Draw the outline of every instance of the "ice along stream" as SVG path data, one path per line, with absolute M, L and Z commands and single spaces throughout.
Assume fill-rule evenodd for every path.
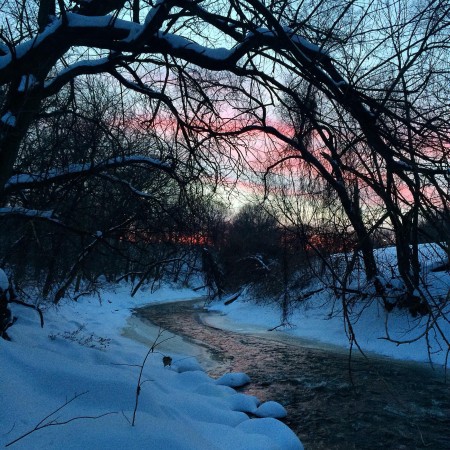
M 188 349 L 203 363 L 211 376 L 219 376 L 228 371 L 246 372 L 253 382 L 242 390 L 263 400 L 276 400 L 285 406 L 288 412 L 286 422 L 299 436 L 307 450 L 322 449 L 399 449 L 450 449 L 450 385 L 446 384 L 443 371 L 437 371 L 424 364 L 401 362 L 386 358 L 370 357 L 369 361 L 355 355 L 349 364 L 348 352 L 316 347 L 298 339 L 283 339 L 280 333 L 251 334 L 221 330 L 207 325 L 205 319 L 215 313 L 204 310 L 197 301 L 160 304 L 135 310 L 135 319 L 146 321 L 182 337 Z

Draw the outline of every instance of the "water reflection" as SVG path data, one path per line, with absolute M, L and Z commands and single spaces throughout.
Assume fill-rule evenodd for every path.
M 433 372 L 429 367 L 419 364 L 398 362 L 387 359 L 373 358 L 367 361 L 360 357 L 352 357 L 350 371 L 348 354 L 295 345 L 292 341 L 285 342 L 249 335 L 214 329 L 202 323 L 199 315 L 206 314 L 191 302 L 180 302 L 152 306 L 138 310 L 137 314 L 161 327 L 191 340 L 207 350 L 217 363 L 208 373 L 212 376 L 219 376 L 227 371 L 243 371 L 250 375 L 252 383 L 243 390 L 263 400 L 277 400 L 288 409 L 288 417 L 285 421 L 298 435 L 307 449 L 413 449 L 426 448 L 435 450 L 450 449 L 450 392 L 442 372 Z

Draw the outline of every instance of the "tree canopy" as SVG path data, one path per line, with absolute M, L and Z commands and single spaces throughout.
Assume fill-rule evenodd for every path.
M 87 1 L 45 0 L 34 2 L 3 1 L 0 19 L 0 182 L 1 214 L 55 221 L 49 201 L 43 210 L 28 199 L 33 191 L 90 176 L 102 177 L 141 197 L 148 195 L 144 172 L 160 172 L 177 184 L 176 192 L 186 198 L 187 181 L 232 180 L 251 166 L 270 189 L 270 177 L 294 167 L 300 179 L 319 177 L 323 187 L 340 206 L 346 222 L 356 237 L 355 250 L 361 253 L 368 279 L 377 280 L 378 268 L 373 255 L 374 234 L 382 225 L 391 228 L 395 238 L 400 274 L 410 294 L 419 286 L 418 223 L 440 215 L 448 219 L 449 189 L 450 117 L 449 96 L 450 4 L 445 0 L 332 1 L 188 0 L 95 0 Z M 83 113 L 79 102 L 85 78 L 100 75 L 113 87 L 120 114 L 104 119 L 101 125 L 110 150 L 98 151 L 100 141 L 85 142 L 82 162 L 75 150 L 51 159 L 51 145 L 35 145 L 47 119 L 61 117 L 80 117 Z M 144 149 L 128 133 L 137 123 L 150 136 Z M 44 166 L 24 164 L 32 149 L 35 160 L 47 161 Z M 156 197 L 158 205 L 166 195 L 162 188 Z M 125 131 L 119 136 L 112 129 L 120 124 Z

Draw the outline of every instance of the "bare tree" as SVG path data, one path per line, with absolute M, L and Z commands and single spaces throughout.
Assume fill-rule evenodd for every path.
M 449 113 L 448 66 L 450 7 L 445 0 L 350 2 L 261 1 L 257 0 L 209 1 L 171 0 L 126 2 L 122 0 L 80 2 L 40 1 L 36 11 L 29 2 L 22 2 L 18 12 L 14 1 L 6 0 L 1 18 L 0 83 L 2 90 L 0 114 L 0 189 L 4 213 L 11 212 L 7 189 L 20 190 L 22 178 L 16 174 L 25 137 L 42 112 L 52 113 L 52 101 L 65 86 L 76 92 L 78 79 L 85 74 L 109 74 L 120 86 L 122 99 L 131 91 L 144 98 L 147 128 L 156 134 L 172 138 L 180 150 L 173 158 L 181 167 L 153 161 L 155 169 L 175 174 L 192 168 L 198 178 L 213 180 L 237 177 L 247 162 L 267 162 L 263 171 L 269 172 L 288 159 L 301 161 L 334 190 L 357 237 L 356 250 L 361 251 L 368 280 L 375 282 L 382 291 L 373 254 L 373 231 L 387 223 L 396 235 L 400 274 L 410 294 L 418 285 L 417 226 L 420 217 L 448 204 Z M 124 158 L 88 168 L 102 173 L 108 165 L 135 166 L 135 160 Z M 288 124 L 274 120 L 274 112 L 281 108 L 289 110 L 294 123 Z M 47 170 L 47 176 L 34 181 L 42 183 L 61 173 Z M 304 80 L 306 91 L 301 91 L 292 80 Z M 267 143 L 274 150 L 270 158 L 260 157 L 267 152 Z M 38 216 L 37 210 L 31 208 L 21 213 Z

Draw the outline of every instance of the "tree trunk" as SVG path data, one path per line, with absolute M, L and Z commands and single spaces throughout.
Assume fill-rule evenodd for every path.
M 21 143 L 27 132 L 29 127 L 39 111 L 42 98 L 41 89 L 37 88 L 23 92 L 19 89 L 21 79 L 10 87 L 5 104 L 0 114 L 0 206 L 5 203 L 4 187 L 11 176 L 13 172 L 14 165 L 17 159 Z
M 378 273 L 377 265 L 375 260 L 374 253 L 373 241 L 363 221 L 359 203 L 359 193 L 357 185 L 354 189 L 353 199 L 351 199 L 346 189 L 341 184 L 336 184 L 335 189 L 338 195 L 344 210 L 356 234 L 358 242 L 357 250 L 361 251 L 367 280 L 372 280 Z

